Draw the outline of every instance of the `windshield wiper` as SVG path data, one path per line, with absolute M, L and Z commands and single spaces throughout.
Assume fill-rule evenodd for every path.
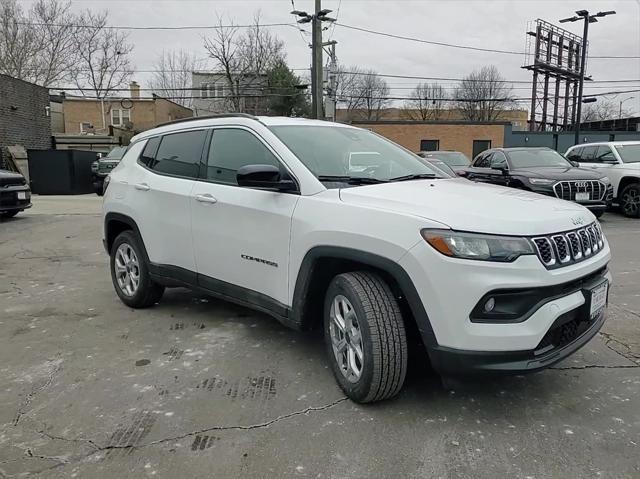
M 319 175 L 318 178 L 319 181 L 336 182 L 342 182 L 356 185 L 363 184 L 372 184 L 385 183 L 388 181 L 369 177 L 361 177 L 343 176 L 323 175 Z
M 392 178 L 388 181 L 394 182 L 401 181 L 415 180 L 420 179 L 432 179 L 439 178 L 436 174 L 430 173 L 423 173 L 421 174 L 414 174 L 403 176 Z

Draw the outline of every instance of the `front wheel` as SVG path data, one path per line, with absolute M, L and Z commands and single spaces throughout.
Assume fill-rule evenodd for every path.
M 398 303 L 387 283 L 379 275 L 369 272 L 351 272 L 336 276 L 332 281 L 327 291 L 324 308 L 324 319 L 325 341 L 329 360 L 335 377 L 340 387 L 349 398 L 360 403 L 365 403 L 383 400 L 395 396 L 403 385 L 407 369 L 407 342 L 404 324 Z
M 592 212 L 596 218 L 598 218 L 602 217 L 605 212 L 605 210 L 603 209 L 601 210 L 596 210 L 592 211 Z
M 111 248 L 110 262 L 112 281 L 117 294 L 123 303 L 132 308 L 143 308 L 151 306 L 160 300 L 164 291 L 164 287 L 156 283 L 151 279 L 141 244 L 136 234 L 131 231 L 125 231 L 117 236 Z
M 640 183 L 634 183 L 625 187 L 620 196 L 620 204 L 623 214 L 628 217 L 636 218 L 640 217 Z
M 0 218 L 4 218 L 6 219 L 11 218 L 17 215 L 20 211 L 21 210 L 13 210 L 9 211 L 6 211 L 0 212 Z

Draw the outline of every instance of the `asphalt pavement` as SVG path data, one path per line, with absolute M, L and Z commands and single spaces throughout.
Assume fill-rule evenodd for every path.
M 446 391 L 420 357 L 412 359 L 405 387 L 396 399 L 372 405 L 359 405 L 347 400 L 338 388 L 327 365 L 320 334 L 292 332 L 265 315 L 181 289 L 168 290 L 160 304 L 146 310 L 133 310 L 120 303 L 111 286 L 107 257 L 101 245 L 100 198 L 90 195 L 74 197 L 34 197 L 34 208 L 0 224 L 0 477 L 93 478 L 224 478 L 229 477 L 396 478 L 640 478 L 640 222 L 608 212 L 601 221 L 615 256 L 610 265 L 615 283 L 610 294 L 609 317 L 601 333 L 573 357 L 539 374 L 461 383 L 454 391 Z

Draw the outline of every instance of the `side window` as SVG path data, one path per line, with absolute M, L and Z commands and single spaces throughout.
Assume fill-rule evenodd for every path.
M 602 145 L 598 147 L 595 161 L 599 163 L 612 163 L 617 161 L 611 149 L 608 145 Z
M 598 148 L 597 146 L 586 146 L 582 148 L 581 157 L 579 161 L 583 162 L 587 162 L 591 163 L 596 162 L 596 159 L 595 159 Z
M 248 131 L 239 129 L 225 129 L 214 129 L 208 156 L 207 172 L 206 176 L 208 180 L 231 185 L 237 185 L 236 176 L 237 170 L 243 166 L 255 164 L 265 164 L 280 167 L 278 160 L 258 138 Z
M 139 158 L 140 163 L 150 168 L 152 167 L 152 163 L 155 159 L 156 154 L 160 143 L 160 137 L 153 137 L 148 140 Z
M 492 156 L 492 152 L 488 152 L 483 154 L 476 159 L 473 166 L 479 168 L 489 168 L 490 166 L 490 160 Z
M 493 154 L 490 161 L 490 167 L 493 168 L 503 168 L 507 166 L 507 161 L 506 157 L 504 153 L 500 151 L 497 151 L 493 153 Z
M 568 153 L 567 158 L 567 159 L 575 161 L 580 161 L 581 159 L 581 155 L 583 148 L 584 147 L 578 147 L 573 149 Z
M 199 173 L 199 165 L 206 136 L 206 130 L 199 130 L 163 135 L 161 142 L 154 160 L 149 163 L 148 167 L 157 172 L 172 175 L 191 178 L 197 178 Z

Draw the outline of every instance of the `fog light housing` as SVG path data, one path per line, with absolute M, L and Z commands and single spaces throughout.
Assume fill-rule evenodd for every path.
M 489 313 L 494 310 L 495 306 L 495 298 L 493 297 L 491 297 L 485 302 L 484 307 L 484 311 L 488 313 Z

